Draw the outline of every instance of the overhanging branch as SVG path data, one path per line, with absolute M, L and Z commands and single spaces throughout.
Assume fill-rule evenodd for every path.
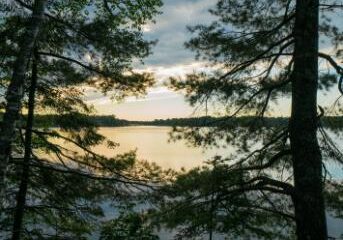
M 38 52 L 39 55 L 51 57 L 61 59 L 78 65 L 83 68 L 84 68 L 92 72 L 94 72 L 101 75 L 105 77 L 109 77 L 110 74 L 103 71 L 93 66 L 89 65 L 88 65 L 77 60 L 66 56 L 60 55 L 55 53 L 45 52 Z
M 291 154 L 291 150 L 290 149 L 284 150 L 274 155 L 267 163 L 260 165 L 252 166 L 239 169 L 236 170 L 243 171 L 261 170 L 271 167 L 274 163 L 275 163 L 281 158 L 283 157 Z
M 343 95 L 343 69 L 330 55 L 319 52 L 318 55 L 320 57 L 328 61 L 332 67 L 336 70 L 337 74 L 341 75 L 340 76 L 340 79 L 338 84 L 338 88 L 341 94 Z
M 221 80 L 222 80 L 228 77 L 229 76 L 234 74 L 240 71 L 241 70 L 246 68 L 250 66 L 262 58 L 272 50 L 276 47 L 288 40 L 293 38 L 293 34 L 291 34 L 287 36 L 274 43 L 267 49 L 260 53 L 256 56 L 253 58 L 239 64 L 231 70 L 218 79 Z M 290 43 L 294 43 L 294 40 L 290 40 L 286 45 L 290 45 Z

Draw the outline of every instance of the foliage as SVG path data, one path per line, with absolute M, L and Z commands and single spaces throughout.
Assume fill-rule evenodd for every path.
M 179 226 L 180 236 L 185 233 L 190 236 L 200 236 L 209 232 L 209 224 L 212 217 L 214 224 L 210 226 L 211 231 L 226 234 L 230 238 L 245 237 L 254 237 L 260 239 L 293 239 L 295 231 L 294 227 L 293 174 L 289 137 L 288 120 L 283 121 L 283 125 L 270 127 L 270 122 L 266 116 L 275 113 L 278 101 L 290 99 L 292 75 L 294 64 L 294 28 L 296 1 L 290 0 L 279 0 L 275 1 L 263 0 L 254 1 L 218 0 L 216 6 L 210 11 L 217 19 L 209 24 L 189 27 L 190 32 L 194 34 L 192 39 L 185 46 L 194 51 L 198 60 L 206 61 L 214 70 L 210 72 L 197 72 L 182 78 L 172 77 L 169 84 L 172 89 L 185 93 L 189 103 L 199 109 L 206 108 L 206 112 L 214 112 L 210 107 L 223 109 L 217 121 L 209 121 L 206 128 L 196 126 L 175 128 L 172 135 L 175 139 L 185 139 L 193 145 L 210 148 L 218 146 L 235 149 L 234 153 L 209 160 L 209 166 L 195 169 L 177 176 L 175 183 L 167 186 L 165 190 L 167 194 L 163 199 L 159 199 L 162 217 L 160 221 L 173 228 Z M 334 24 L 331 20 L 340 8 L 338 4 L 321 0 L 320 34 L 326 45 L 331 44 L 333 55 L 320 52 L 318 56 L 331 64 L 328 74 L 323 74 L 320 79 L 319 89 L 327 90 L 338 84 L 340 89 L 342 83 L 338 81 L 342 74 L 341 69 L 335 61 L 340 55 L 342 29 Z M 325 131 L 321 122 L 319 133 L 325 164 L 329 164 L 333 161 L 342 164 L 342 153 Z M 342 186 L 340 180 L 332 179 L 335 184 L 327 182 L 326 190 L 333 194 L 327 201 L 329 211 L 341 204 L 341 198 L 336 194 Z M 245 127 L 236 127 L 235 122 L 241 118 L 247 118 Z M 321 116 L 332 108 L 321 108 L 318 117 L 322 121 Z M 335 121 L 322 120 L 330 126 Z M 332 129 L 338 134 L 340 128 Z M 170 214 L 163 215 L 164 211 Z
M 147 220 L 143 214 L 138 213 L 131 209 L 124 208 L 120 212 L 118 218 L 109 221 L 104 223 L 102 229 L 101 233 L 100 240 L 134 240 L 138 239 L 145 240 L 157 240 L 160 238 L 154 234 L 152 226 L 147 225 Z
M 88 117 L 94 110 L 84 102 L 83 87 L 90 87 L 106 93 L 110 91 L 113 97 L 122 98 L 129 95 L 140 95 L 145 93 L 146 88 L 155 82 L 150 73 L 134 73 L 133 64 L 140 61 L 149 54 L 154 42 L 144 40 L 141 30 L 142 25 L 148 23 L 156 15 L 161 4 L 160 0 L 136 1 L 98 1 L 48 1 L 45 13 L 45 20 L 34 48 L 38 57 L 38 77 L 36 105 L 36 113 L 51 113 L 50 120 L 60 127 L 54 130 L 49 126 L 38 126 L 33 129 L 32 158 L 30 162 L 29 182 L 22 235 L 23 239 L 85 239 L 98 229 L 99 219 L 103 217 L 103 204 L 109 201 L 136 201 L 133 189 L 147 190 L 150 186 L 146 183 L 152 173 L 157 178 L 158 169 L 137 161 L 135 152 L 118 155 L 113 149 L 113 157 L 109 157 L 93 152 L 93 148 L 100 144 L 106 144 L 111 148 L 116 148 L 116 143 L 107 140 L 97 132 L 98 128 Z M 6 93 L 14 61 L 18 52 L 18 42 L 30 17 L 33 1 L 11 1 L 1 2 L 0 43 L 1 60 L 0 73 L 0 94 Z M 1 239 L 8 239 L 11 235 L 12 225 L 18 187 L 22 173 L 23 155 L 23 132 L 25 121 L 21 119 L 15 141 L 13 145 L 8 178 L 5 207 L 0 216 Z M 27 98 L 27 89 L 30 85 L 30 81 L 25 81 L 24 114 Z M 33 77 L 28 71 L 27 80 Z M 31 60 L 29 68 L 33 68 Z

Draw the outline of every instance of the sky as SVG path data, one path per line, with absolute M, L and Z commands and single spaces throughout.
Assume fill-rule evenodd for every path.
M 119 103 L 111 100 L 109 96 L 104 96 L 91 89 L 86 89 L 86 99 L 88 103 L 93 105 L 96 110 L 96 114 L 107 115 L 114 115 L 118 118 L 132 120 L 147 120 L 198 116 L 203 113 L 198 110 L 190 107 L 181 94 L 170 90 L 163 84 L 171 77 L 181 77 L 188 73 L 205 69 L 206 63 L 195 60 L 195 54 L 184 47 L 184 43 L 189 40 L 191 36 L 186 27 L 201 24 L 208 24 L 214 19 L 208 11 L 217 2 L 214 0 L 164 0 L 164 5 L 162 8 L 162 14 L 157 17 L 155 24 L 151 23 L 143 27 L 145 38 L 148 40 L 158 40 L 157 45 L 153 49 L 153 54 L 144 60 L 145 64 L 136 68 L 140 71 L 145 70 L 154 73 L 155 77 L 157 81 L 156 86 L 148 90 L 148 94 L 142 98 L 138 98 L 130 97 Z M 282 116 L 289 114 L 289 101 L 282 100 L 278 102 L 276 109 L 275 115 Z M 319 96 L 319 100 L 324 102 L 328 105 L 332 104 L 338 96 L 338 91 L 324 94 Z M 338 21 L 343 23 L 342 19 Z
M 165 118 L 189 117 L 198 114 L 185 100 L 183 96 L 168 89 L 164 84 L 170 76 L 183 76 L 188 73 L 204 68 L 204 63 L 195 60 L 194 53 L 184 48 L 184 44 L 191 36 L 185 27 L 203 23 L 209 23 L 213 19 L 208 11 L 216 2 L 212 0 L 164 0 L 164 4 L 162 8 L 162 14 L 156 17 L 156 24 L 150 23 L 144 27 L 145 38 L 149 40 L 158 40 L 157 45 L 153 47 L 153 54 L 144 60 L 145 64 L 142 66 L 138 66 L 138 70 L 145 70 L 154 73 L 157 82 L 155 87 L 149 89 L 147 96 L 140 98 L 131 97 L 120 103 L 115 102 L 109 98 L 93 91 L 92 89 L 87 89 L 86 94 L 88 103 L 94 105 L 97 114 L 113 114 L 122 119 L 135 120 L 149 120 Z

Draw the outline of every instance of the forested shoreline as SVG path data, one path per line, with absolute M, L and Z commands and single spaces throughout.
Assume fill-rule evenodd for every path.
M 86 119 L 98 127 L 116 127 L 139 126 L 183 127 L 207 127 L 230 126 L 249 127 L 253 126 L 274 127 L 282 127 L 288 124 L 288 117 L 265 117 L 262 119 L 251 116 L 234 117 L 230 118 L 224 117 L 199 117 L 179 118 L 157 119 L 149 121 L 133 121 L 117 118 L 113 115 L 94 115 L 90 116 L 84 115 L 74 115 L 75 118 Z M 60 115 L 35 115 L 35 127 L 60 127 L 59 122 L 64 119 L 72 119 L 68 121 L 72 121 L 73 116 L 67 115 L 66 116 Z M 340 129 L 343 128 L 343 116 L 327 116 L 321 118 L 321 123 L 324 127 L 336 129 Z M 22 123 L 25 124 L 26 115 L 22 115 Z M 0 119 L 1 121 L 1 114 Z

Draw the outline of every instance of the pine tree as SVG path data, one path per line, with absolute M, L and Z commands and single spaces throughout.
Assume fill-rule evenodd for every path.
M 168 187 L 166 191 L 170 191 L 170 196 L 162 206 L 162 212 L 170 210 L 173 214 L 167 222 L 173 226 L 181 225 L 190 236 L 201 235 L 208 231 L 208 224 L 214 215 L 215 231 L 235 237 L 245 235 L 268 239 L 289 239 L 295 236 L 299 239 L 328 239 L 324 203 L 325 196 L 331 196 L 339 202 L 341 182 L 326 179 L 322 169 L 333 159 L 342 163 L 342 156 L 321 126 L 321 118 L 325 111 L 317 105 L 317 92 L 322 88 L 337 85 L 342 94 L 342 69 L 337 62 L 341 55 L 342 29 L 334 25 L 333 17 L 341 8 L 340 3 L 314 0 L 280 0 L 274 1 L 262 0 L 254 1 L 218 0 L 216 7 L 210 11 L 218 19 L 209 25 L 200 25 L 188 28 L 195 36 L 185 45 L 197 53 L 197 58 L 208 62 L 216 69 L 211 73 L 197 73 L 189 75 L 184 79 L 171 78 L 171 88 L 185 92 L 190 103 L 194 105 L 204 105 L 208 103 L 224 108 L 224 116 L 216 121 L 207 123 L 210 128 L 193 128 L 177 129 L 174 133 L 176 138 L 184 137 L 197 146 L 230 146 L 237 150 L 234 155 L 215 157 L 211 166 L 197 169 L 180 175 L 174 184 Z M 268 127 L 264 119 L 266 113 L 272 113 L 272 109 L 276 107 L 277 101 L 287 96 L 292 100 L 289 124 L 279 127 Z M 232 123 L 236 116 L 252 115 L 250 127 L 241 128 Z M 334 56 L 319 51 L 319 32 L 325 42 L 333 48 Z M 331 65 L 330 74 L 319 74 L 318 59 L 323 59 Z M 327 209 L 332 210 L 332 202 L 326 199 Z M 213 203 L 217 208 L 211 210 Z M 210 172 L 216 172 L 215 177 Z
M 131 190 L 135 186 L 148 187 L 146 182 L 150 171 L 159 171 L 150 168 L 148 164 L 137 163 L 134 152 L 109 158 L 93 152 L 91 148 L 96 145 L 106 143 L 106 139 L 97 133 L 97 127 L 87 117 L 93 110 L 83 102 L 82 87 L 86 86 L 95 88 L 103 92 L 113 91 L 118 98 L 130 95 L 144 94 L 147 87 L 154 83 L 151 74 L 139 74 L 132 71 L 132 62 L 142 59 L 150 53 L 150 48 L 154 42 L 147 42 L 142 38 L 141 26 L 158 13 L 157 8 L 161 5 L 160 1 L 128 1 L 123 5 L 113 1 L 88 1 L 76 2 L 55 1 L 49 2 L 44 13 L 45 18 L 40 28 L 39 37 L 33 45 L 36 50 L 34 60 L 30 54 L 26 69 L 32 68 L 32 75 L 27 70 L 24 75 L 29 79 L 36 80 L 35 84 L 22 80 L 16 84 L 24 90 L 22 96 L 15 101 L 21 111 L 21 102 L 26 100 L 27 92 L 29 113 L 26 126 L 25 139 L 20 129 L 23 127 L 23 119 L 16 124 L 18 131 L 13 137 L 11 154 L 5 157 L 10 159 L 7 188 L 1 215 L 1 237 L 6 238 L 12 235 L 12 239 L 26 238 L 37 239 L 52 237 L 82 239 L 96 230 L 96 223 L 102 215 L 101 204 L 109 199 L 129 201 Z M 16 3 L 0 5 L 4 17 L 1 23 L 2 40 L 1 44 L 3 64 L 1 70 L 2 89 L 6 89 L 14 81 L 9 79 L 19 51 L 17 39 L 26 28 L 26 23 L 32 9 L 32 3 L 25 1 L 13 1 Z M 35 128 L 33 120 L 33 106 L 40 112 L 54 113 L 52 121 L 61 128 L 60 132 L 50 128 Z M 116 147 L 115 143 L 107 141 L 108 147 Z M 68 142 L 70 146 L 58 143 L 62 141 Z M 18 182 L 21 187 L 17 195 Z M 5 115 L 11 116 L 5 108 Z M 36 92 L 36 100 L 32 95 Z
M 24 93 L 23 84 L 24 86 L 24 80 L 27 70 L 27 66 L 29 62 L 31 54 L 32 54 L 35 42 L 41 27 L 43 20 L 44 11 L 46 2 L 45 0 L 38 0 L 34 2 L 32 10 L 32 16 L 30 19 L 27 27 L 20 43 L 18 56 L 13 67 L 13 74 L 12 79 L 8 87 L 6 97 L 6 109 L 1 126 L 0 139 L 0 203 L 4 199 L 3 193 L 5 190 L 5 178 L 7 166 L 10 155 L 10 145 L 14 137 L 15 125 L 15 121 L 17 120 L 21 107 L 20 103 Z
M 11 39 L 6 39 L 6 34 L 2 37 L 7 45 L 15 51 L 14 55 L 17 61 L 13 68 L 13 76 L 10 82 L 6 97 L 5 113 L 3 119 L 0 144 L 0 153 L 1 171 L 0 181 L 3 182 L 7 164 L 10 154 L 10 145 L 14 137 L 15 123 L 18 118 L 18 114 L 21 109 L 26 70 L 22 68 L 28 64 L 34 45 L 39 49 L 38 55 L 42 58 L 47 59 L 51 67 L 58 61 L 60 67 L 64 67 L 68 64 L 77 69 L 87 70 L 87 82 L 105 92 L 116 89 L 121 97 L 129 93 L 138 94 L 144 93 L 146 87 L 153 83 L 152 77 L 148 74 L 140 74 L 133 72 L 131 64 L 135 60 L 140 60 L 150 54 L 150 47 L 154 42 L 145 41 L 142 37 L 141 26 L 151 19 L 158 12 L 158 8 L 161 4 L 160 0 L 150 1 L 126 1 L 122 2 L 112 1 L 80 1 L 76 2 L 54 1 L 44 5 L 45 1 L 26 1 L 16 0 L 7 4 L 2 4 L 2 13 L 4 17 L 2 25 L 11 27 L 10 22 L 17 21 L 21 24 L 21 31 L 28 32 L 23 36 L 18 36 L 24 39 L 18 50 L 15 41 L 10 43 Z M 25 35 L 33 33 L 36 37 L 40 29 L 39 43 Z M 12 30 L 3 28 L 4 33 L 10 32 Z M 36 14 L 36 5 L 38 16 L 31 17 L 32 13 Z M 44 17 L 44 22 L 36 23 Z M 32 25 L 25 25 L 29 21 Z M 18 71 L 15 66 L 21 67 Z M 27 45 L 32 47 L 26 49 Z M 0 187 L 2 192 L 4 187 Z

